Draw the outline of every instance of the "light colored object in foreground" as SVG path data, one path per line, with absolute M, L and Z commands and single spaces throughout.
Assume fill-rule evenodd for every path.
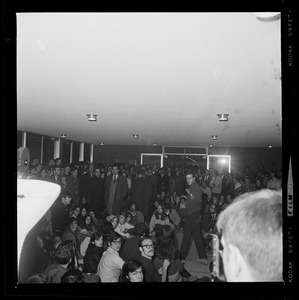
M 23 244 L 26 237 L 29 232 L 34 226 L 44 215 L 58 197 L 62 188 L 57 184 L 43 181 L 39 180 L 27 179 L 17 179 L 17 232 L 18 246 L 17 244 L 18 252 L 18 267 L 19 269 L 20 256 Z

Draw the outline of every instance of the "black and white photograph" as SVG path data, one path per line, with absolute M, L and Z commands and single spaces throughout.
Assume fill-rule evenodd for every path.
M 130 282 L 142 282 L 134 290 L 145 293 L 148 283 L 162 282 L 159 287 L 178 291 L 182 297 L 190 297 L 188 290 L 227 288 L 232 283 L 268 283 L 278 285 L 278 293 L 287 286 L 292 288 L 295 264 L 293 190 L 293 141 L 285 143 L 287 139 L 295 138 L 285 118 L 286 107 L 295 93 L 295 86 L 289 77 L 293 72 L 293 11 L 256 11 L 247 12 L 55 12 L 21 11 L 15 13 L 15 84 L 16 128 L 17 166 L 15 174 L 16 200 L 16 271 L 15 288 L 25 294 L 45 293 L 72 290 L 71 295 L 102 289 L 106 296 L 118 291 L 118 287 L 131 287 Z

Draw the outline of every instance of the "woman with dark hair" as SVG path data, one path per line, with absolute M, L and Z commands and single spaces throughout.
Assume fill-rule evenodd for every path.
M 82 207 L 81 205 L 81 211 L 78 217 L 77 216 L 78 224 L 80 227 L 84 225 L 85 221 L 85 218 L 87 214 L 87 207 L 83 205 Z
M 75 205 L 71 211 L 70 212 L 70 217 L 73 217 L 77 219 L 77 221 L 80 216 L 81 210 L 81 209 L 79 205 Z
M 178 282 L 182 281 L 182 276 L 181 278 L 180 272 L 182 272 L 184 268 L 183 264 L 181 262 L 179 249 L 175 246 L 174 239 L 174 231 L 169 224 L 161 227 L 161 229 L 156 237 L 155 248 L 155 254 L 156 256 L 153 262 L 158 270 L 162 267 L 164 259 L 168 259 L 170 262 L 168 269 L 168 282 Z
M 101 228 L 103 233 L 103 239 L 104 245 L 103 243 L 104 250 L 107 250 L 108 246 L 108 242 L 107 241 L 108 237 L 114 230 L 112 223 L 109 221 L 105 220 L 103 223 Z
M 93 274 L 97 273 L 97 267 L 102 256 L 104 251 L 103 242 L 103 232 L 99 231 L 96 231 L 91 235 L 90 242 L 86 251 L 86 253 L 83 259 L 84 263 L 83 270 L 84 273 L 93 273 Z
M 143 282 L 143 276 L 142 263 L 136 260 L 129 260 L 123 264 L 122 271 L 123 278 L 130 282 Z
M 81 230 L 81 234 L 85 235 L 85 237 L 87 236 L 91 236 L 91 234 L 95 231 L 95 227 L 92 224 L 92 216 L 88 214 L 87 214 L 84 219 L 84 223 L 80 225 Z
M 156 209 L 151 218 L 149 225 L 149 232 L 151 233 L 156 225 L 158 224 L 161 225 L 170 225 L 170 221 L 168 216 L 165 211 L 164 205 L 163 204 L 159 204 Z

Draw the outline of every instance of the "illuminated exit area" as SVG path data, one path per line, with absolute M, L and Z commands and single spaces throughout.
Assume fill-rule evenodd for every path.
M 196 166 L 202 169 L 213 169 L 226 172 L 231 172 L 231 155 L 208 155 L 208 147 L 203 147 L 199 146 L 193 147 L 184 146 L 186 147 L 178 146 L 168 146 L 162 148 L 162 154 L 144 153 L 141 154 L 141 164 L 150 165 L 156 165 L 160 167 L 167 165 L 171 167 L 190 166 Z
M 227 172 L 230 173 L 231 171 L 231 156 L 229 155 L 208 155 L 207 160 L 207 169 L 214 169 L 220 171 L 224 171 L 226 174 Z

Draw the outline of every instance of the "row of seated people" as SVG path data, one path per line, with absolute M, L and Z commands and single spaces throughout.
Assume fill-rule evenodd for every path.
M 136 203 L 132 203 L 127 211 L 121 213 L 117 216 L 113 215 L 109 215 L 105 219 L 96 219 L 94 210 L 87 213 L 86 207 L 79 208 L 79 206 L 69 211 L 68 217 L 65 214 L 66 228 L 60 232 L 55 230 L 56 235 L 51 238 L 47 233 L 46 218 L 38 233 L 36 241 L 43 253 L 44 260 L 41 261 L 39 266 L 34 270 L 27 272 L 27 277 L 37 271 L 45 273 L 50 277 L 51 282 L 57 282 L 61 279 L 56 271 L 57 263 L 55 256 L 59 245 L 72 245 L 74 252 L 72 256 L 72 264 L 67 263 L 68 268 L 62 267 L 57 267 L 63 272 L 74 267 L 85 274 L 85 280 L 90 280 L 90 274 L 98 274 L 98 276 L 92 276 L 92 280 L 97 279 L 103 281 L 112 279 L 105 279 L 104 275 L 100 276 L 100 272 L 98 272 L 99 261 L 104 251 L 108 249 L 109 240 L 108 237 L 111 231 L 115 232 L 120 236 L 120 241 L 124 241 L 123 246 L 120 252 L 123 261 L 135 260 L 141 255 L 139 245 L 140 236 L 147 235 L 154 242 L 159 228 L 164 227 L 170 231 L 172 236 L 173 244 L 177 245 L 175 238 L 175 232 L 181 229 L 184 221 L 184 212 L 186 201 L 186 196 L 182 195 L 177 205 L 171 202 L 171 198 L 167 196 L 163 201 L 159 196 L 154 204 L 154 210 L 149 224 L 145 224 L 142 212 L 137 210 Z M 223 195 L 219 200 L 215 195 L 210 202 L 208 197 L 204 197 L 204 204 L 202 207 L 203 216 L 202 233 L 205 238 L 206 246 L 208 251 L 209 245 L 208 234 L 214 231 L 218 213 L 228 205 L 232 200 L 228 197 L 226 204 Z M 167 281 L 179 281 L 183 280 L 194 279 L 181 265 L 177 269 L 178 273 L 173 273 L 173 268 L 169 268 Z M 50 262 L 52 266 L 45 270 L 41 267 Z M 69 196 L 66 192 L 60 201 L 63 201 Z M 26 275 L 26 263 L 22 265 Z M 179 251 L 177 251 L 177 265 L 179 260 Z M 27 269 L 28 264 L 31 260 L 27 258 Z M 170 275 L 175 275 L 173 279 Z M 35 264 L 30 263 L 31 267 Z

